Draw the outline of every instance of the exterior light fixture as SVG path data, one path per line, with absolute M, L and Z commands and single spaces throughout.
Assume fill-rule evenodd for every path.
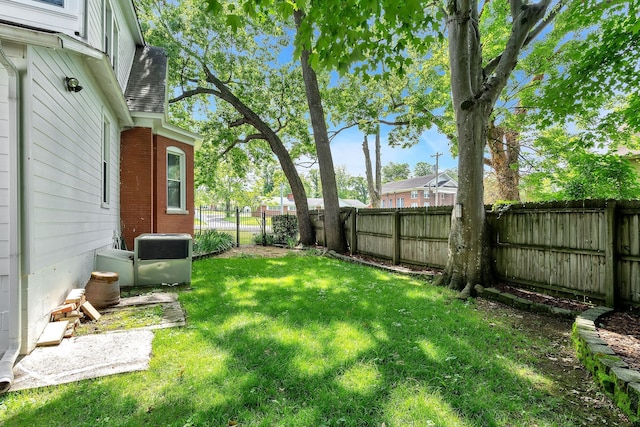
M 463 205 L 460 203 L 456 203 L 454 207 L 454 214 L 455 218 L 460 218 L 462 217 Z
M 84 87 L 80 86 L 79 81 L 77 78 L 73 77 L 65 77 L 65 82 L 67 90 L 71 92 L 80 92 L 83 88 Z

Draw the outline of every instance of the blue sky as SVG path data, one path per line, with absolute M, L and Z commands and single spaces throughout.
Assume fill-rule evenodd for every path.
M 429 164 L 435 164 L 435 158 L 431 156 L 438 152 L 443 153 L 439 158 L 439 170 L 457 167 L 457 159 L 452 158 L 447 138 L 433 129 L 422 134 L 419 143 L 409 148 L 391 148 L 387 143 L 387 129 L 382 127 L 381 144 L 381 162 L 383 166 L 391 162 L 398 163 L 408 163 L 412 172 L 415 164 L 419 162 L 425 162 Z M 352 176 L 360 176 L 365 177 L 365 164 L 362 146 L 363 136 L 361 132 L 354 128 L 343 131 L 332 140 L 331 144 L 334 166 L 336 167 L 344 165 Z M 368 139 L 372 158 L 374 162 L 374 149 L 375 135 L 370 135 Z

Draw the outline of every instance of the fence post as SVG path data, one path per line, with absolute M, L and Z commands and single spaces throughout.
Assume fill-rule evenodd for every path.
M 262 241 L 262 245 L 265 246 L 266 246 L 266 211 L 263 210 L 261 213 L 261 221 Z
M 356 218 L 358 214 L 358 208 L 351 208 L 351 219 L 350 217 L 351 225 L 350 223 L 351 229 L 351 236 L 350 238 L 351 244 L 350 252 L 352 256 L 357 253 L 357 229 L 356 231 L 357 222 Z
M 393 252 L 392 261 L 394 265 L 400 264 L 400 213 L 398 209 L 395 209 L 392 214 L 392 248 Z
M 236 246 L 239 247 L 240 245 L 240 210 L 238 205 L 236 208 Z
M 605 231 L 606 235 L 605 262 L 605 297 L 606 307 L 615 308 L 616 304 L 617 275 L 616 256 L 616 202 L 613 200 L 608 200 L 606 204 L 605 213 L 605 221 L 606 227 Z

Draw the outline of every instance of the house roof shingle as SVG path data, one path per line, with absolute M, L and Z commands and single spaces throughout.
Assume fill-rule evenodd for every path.
M 168 62 L 166 53 L 162 48 L 151 46 L 138 46 L 136 52 L 125 94 L 125 96 L 129 109 L 134 112 L 159 113 L 165 113 L 166 78 Z
M 396 192 L 401 192 L 414 189 L 427 188 L 431 185 L 434 185 L 436 176 L 435 174 L 430 174 L 424 176 L 416 177 L 398 181 L 390 182 L 383 184 L 381 193 L 384 194 Z M 446 174 L 439 174 L 438 185 L 439 188 L 457 188 L 457 184 Z

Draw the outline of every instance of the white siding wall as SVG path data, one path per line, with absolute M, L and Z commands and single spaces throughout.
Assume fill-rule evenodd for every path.
M 119 124 L 111 112 L 105 109 L 103 101 L 82 64 L 82 59 L 61 51 L 38 48 L 28 48 L 29 63 L 24 96 L 24 164 L 23 179 L 24 207 L 23 224 L 24 228 L 23 267 L 27 277 L 27 285 L 23 284 L 23 299 L 28 319 L 23 343 L 30 349 L 46 323 L 50 309 L 60 303 L 68 290 L 74 287 L 83 287 L 90 276 L 96 251 L 111 246 L 114 230 L 119 230 Z M 111 123 L 110 207 L 101 207 L 101 175 L 103 114 Z M 84 89 L 78 93 L 67 92 L 64 86 L 64 76 L 73 76 L 79 79 Z
M 64 7 L 47 4 L 36 0 L 0 0 L 0 8 L 3 20 L 15 22 L 37 28 L 42 28 L 57 32 L 65 33 L 70 36 L 75 36 L 77 32 L 82 38 L 84 31 L 84 0 L 66 0 Z
M 103 0 L 87 0 L 87 40 L 88 44 L 97 49 L 103 51 L 103 31 L 102 27 L 103 23 Z
M 116 8 L 116 18 L 119 22 L 120 33 L 119 50 L 119 60 L 117 73 L 117 77 L 124 92 L 125 91 L 136 50 L 136 43 L 131 29 L 127 27 L 120 2 L 113 2 L 118 4 Z
M 125 19 L 123 8 L 128 6 L 126 1 L 118 0 L 111 0 L 111 4 L 118 24 L 119 34 L 119 48 L 116 74 L 123 92 L 126 88 L 136 48 L 136 44 L 132 30 L 137 32 L 137 28 L 133 29 L 129 28 Z M 105 0 L 88 0 L 88 44 L 104 52 L 103 17 Z
M 9 312 L 10 308 L 9 283 L 9 163 L 9 125 L 8 118 L 9 114 L 8 99 L 8 74 L 0 62 L 0 357 L 8 346 L 9 342 L 9 329 L 10 319 Z

